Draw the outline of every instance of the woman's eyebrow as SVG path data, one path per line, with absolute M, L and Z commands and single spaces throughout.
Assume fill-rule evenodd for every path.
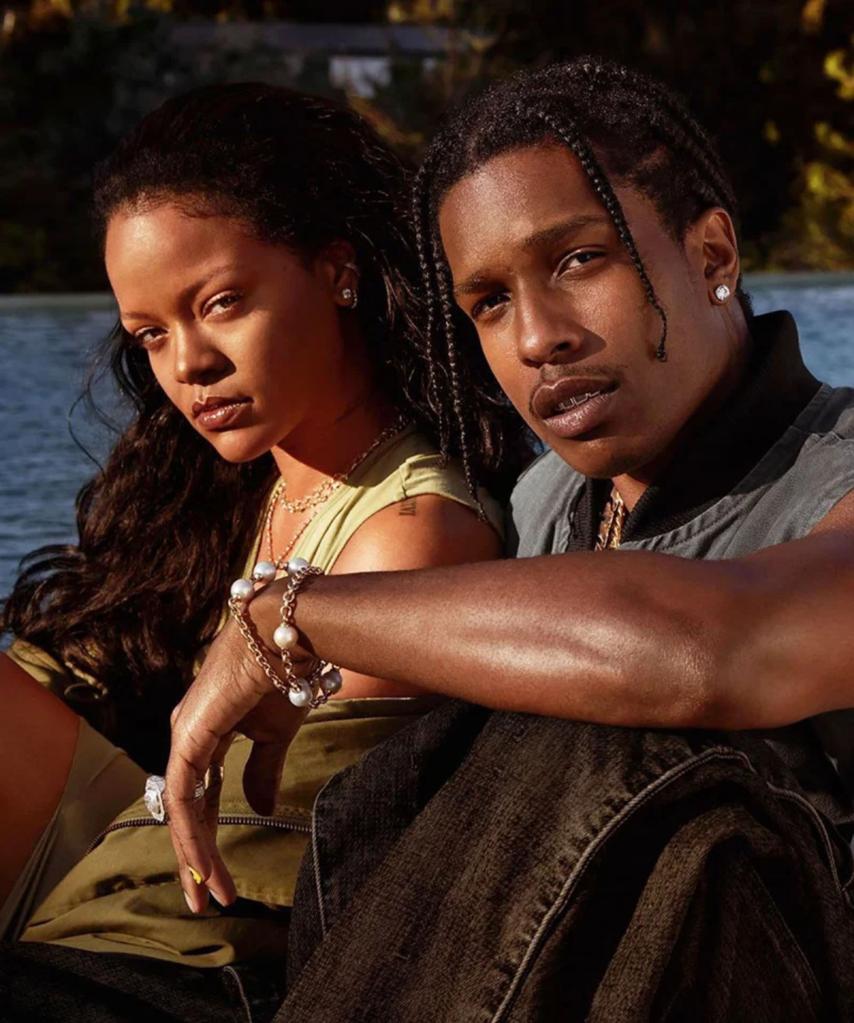
M 240 269 L 240 265 L 232 262 L 218 266 L 207 272 L 204 277 L 196 281 L 182 290 L 177 297 L 180 302 L 193 297 L 212 280 L 220 274 L 235 272 Z M 151 319 L 151 314 L 145 312 L 129 311 L 120 310 L 121 318 L 130 320 L 137 319 Z

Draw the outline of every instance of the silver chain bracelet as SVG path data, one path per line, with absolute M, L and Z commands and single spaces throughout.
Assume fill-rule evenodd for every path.
M 284 678 L 276 672 L 263 649 L 263 645 L 248 614 L 248 606 L 257 593 L 275 579 L 277 570 L 273 563 L 262 561 L 254 567 L 251 579 L 241 578 L 232 583 L 228 606 L 253 657 L 273 686 L 299 708 L 314 708 L 320 706 L 341 689 L 342 681 L 340 668 L 320 659 L 306 677 L 296 675 L 291 651 L 298 644 L 299 634 L 293 623 L 298 593 L 307 580 L 323 574 L 322 570 L 309 564 L 304 558 L 293 558 L 286 565 L 286 584 L 281 603 L 281 622 L 273 637 L 280 654 Z

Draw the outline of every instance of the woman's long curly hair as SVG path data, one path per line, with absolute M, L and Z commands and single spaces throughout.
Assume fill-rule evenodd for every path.
M 169 712 L 185 690 L 197 652 L 216 633 L 229 581 L 240 573 L 276 468 L 269 454 L 248 464 L 225 463 L 168 400 L 155 379 L 146 354 L 118 324 L 109 340 L 111 372 L 136 413 L 100 473 L 82 488 L 77 500 L 78 544 L 46 546 L 30 555 L 2 611 L 0 627 L 46 650 L 70 669 L 65 700 L 146 767 L 163 766 L 167 749 Z M 195 212 L 241 218 L 262 239 L 310 257 L 336 238 L 352 243 L 360 270 L 359 319 L 378 374 L 393 397 L 446 454 L 463 460 L 471 480 L 501 492 L 529 453 L 519 424 L 507 410 L 479 397 L 490 389 L 473 380 L 471 417 L 483 428 L 465 435 L 445 428 L 454 410 L 448 391 L 433 386 L 413 284 L 418 272 L 405 206 L 407 177 L 399 161 L 361 118 L 343 106 L 267 84 L 232 84 L 202 88 L 172 100 L 145 118 L 96 172 L 95 211 L 102 235 L 113 212 L 171 200 L 190 204 Z

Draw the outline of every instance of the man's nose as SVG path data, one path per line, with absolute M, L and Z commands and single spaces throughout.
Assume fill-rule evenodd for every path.
M 205 333 L 194 326 L 182 326 L 173 330 L 173 374 L 176 381 L 185 384 L 204 384 L 213 382 L 221 377 L 227 364 L 225 356 Z
M 585 329 L 574 319 L 561 298 L 538 290 L 536 294 L 531 294 L 517 300 L 517 349 L 519 358 L 525 365 L 537 367 L 550 363 L 563 364 L 575 359 L 584 344 Z

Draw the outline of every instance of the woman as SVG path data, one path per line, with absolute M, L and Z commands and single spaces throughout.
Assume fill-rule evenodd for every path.
M 272 721 L 293 735 L 305 715 L 278 694 L 264 703 L 252 756 L 247 741 L 236 741 L 228 755 L 220 835 L 243 900 L 236 911 L 191 920 L 181 898 L 166 828 L 157 827 L 140 801 L 146 770 L 164 770 L 171 713 L 224 618 L 228 583 L 258 560 L 284 564 L 299 555 L 332 572 L 408 569 L 497 555 L 496 508 L 474 480 L 499 487 L 498 459 L 509 479 L 525 445 L 505 443 L 508 412 L 482 398 L 478 425 L 463 445 L 449 443 L 447 390 L 419 349 L 417 317 L 410 290 L 414 258 L 397 202 L 404 182 L 396 160 L 357 115 L 329 103 L 260 84 L 208 87 L 167 103 L 145 119 L 98 172 L 95 206 L 104 236 L 105 264 L 122 318 L 113 338 L 112 368 L 137 413 L 99 476 L 85 487 L 78 502 L 79 544 L 37 552 L 4 607 L 2 625 L 18 637 L 0 669 L 5 714 L 0 733 L 4 816 L 16 825 L 0 864 L 4 934 L 92 949 L 128 951 L 205 966 L 283 954 L 287 915 L 314 794 L 328 777 L 430 704 L 417 688 L 345 671 L 342 692 L 312 717 L 290 748 L 286 786 L 260 816 L 244 802 L 239 767 L 247 761 L 246 790 L 252 795 L 254 775 L 285 756 L 281 735 L 262 746 Z M 24 790 L 16 779 L 34 762 L 40 768 Z M 438 447 L 461 458 L 462 470 L 438 457 Z M 106 740 L 72 711 L 94 722 Z

